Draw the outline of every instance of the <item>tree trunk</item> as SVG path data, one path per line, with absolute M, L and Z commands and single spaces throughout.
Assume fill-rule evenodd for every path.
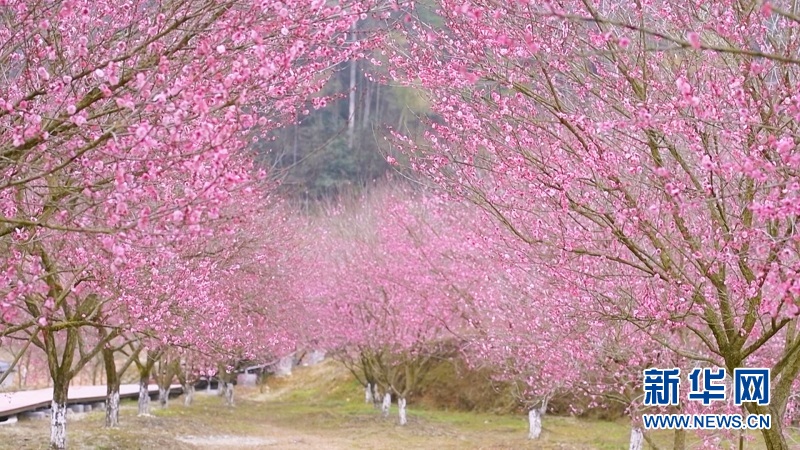
M 376 96 L 375 103 L 375 123 L 381 123 L 381 83 L 376 83 L 375 90 L 376 91 L 375 98 Z
M 382 398 L 379 391 L 377 383 L 372 383 L 372 396 L 373 406 L 376 410 L 381 408 L 381 398 Z
M 288 376 L 292 375 L 292 370 L 294 366 L 294 354 L 290 354 L 281 358 L 278 362 L 275 368 L 275 376 L 281 377 Z
M 745 403 L 746 410 L 751 414 L 771 414 L 771 428 L 760 430 L 767 450 L 786 450 L 789 448 L 783 433 L 782 415 L 777 412 L 781 409 L 775 409 L 777 405 L 785 404 L 785 400 L 782 402 L 774 396 L 770 406 L 761 406 L 754 403 Z
M 120 398 L 119 385 L 118 385 L 112 389 L 109 385 L 106 401 L 106 427 L 113 428 L 119 425 Z
M 367 383 L 366 387 L 365 388 L 365 403 L 369 404 L 374 402 L 372 387 L 372 383 Z
M 186 382 L 183 386 L 184 398 L 184 405 L 189 407 L 192 403 L 195 390 L 193 383 Z
M 686 450 L 686 429 L 676 429 L 675 431 L 673 445 L 673 450 Z
M 775 416 L 773 415 L 770 429 L 765 429 L 761 430 L 767 450 L 788 450 L 789 448 L 782 431 L 782 427 L 780 424 L 776 424 Z
M 384 395 L 382 405 L 382 415 L 385 419 L 389 417 L 391 402 L 391 393 L 387 392 Z
M 539 438 L 541 434 L 542 428 L 542 414 L 540 408 L 531 408 L 528 414 L 529 426 L 529 430 L 528 439 L 535 440 Z
M 233 406 L 234 404 L 234 384 L 226 381 L 225 386 L 225 397 L 226 405 L 229 406 Z
M 629 450 L 643 450 L 644 438 L 643 432 L 641 428 L 634 425 L 631 430 Z
M 144 376 L 140 378 L 139 385 L 138 410 L 138 416 L 150 416 L 150 400 L 148 386 L 148 377 Z
M 111 349 L 105 348 L 102 351 L 103 360 L 106 374 L 106 384 L 107 388 L 106 403 L 106 427 L 113 428 L 119 425 L 120 388 L 120 383 L 114 359 L 114 353 Z
M 348 116 L 348 148 L 351 152 L 354 148 L 355 132 L 355 123 L 356 119 L 355 115 L 356 89 L 356 80 L 357 70 L 356 72 L 357 59 L 350 60 L 349 84 L 350 86 Z M 355 31 L 356 24 L 353 22 L 353 31 Z
M 368 81 L 365 81 L 366 86 L 365 91 L 365 103 L 363 112 L 362 117 L 362 129 L 367 129 L 369 124 L 370 114 L 372 99 L 372 83 Z
M 404 426 L 407 424 L 406 401 L 405 397 L 399 397 L 397 403 L 398 401 L 399 419 L 399 425 Z
M 169 394 L 170 390 L 169 387 L 167 387 L 159 386 L 159 404 L 161 408 L 167 408 L 169 399 Z
M 62 380 L 54 380 L 53 400 L 51 404 L 51 425 L 50 450 L 61 450 L 66 449 L 67 444 L 66 433 L 66 420 L 68 393 L 69 383 Z

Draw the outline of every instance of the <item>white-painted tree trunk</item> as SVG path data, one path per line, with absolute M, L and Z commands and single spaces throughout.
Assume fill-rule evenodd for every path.
M 195 388 L 193 384 L 187 382 L 187 383 L 183 385 L 184 399 L 184 405 L 189 406 L 193 403 L 193 399 Z
M 292 370 L 294 366 L 294 354 L 290 354 L 281 358 L 278 362 L 275 367 L 275 371 L 274 375 L 277 377 L 284 377 L 292 375 Z
M 528 414 L 529 426 L 529 430 L 528 439 L 535 440 L 539 438 L 541 434 L 542 428 L 542 414 L 540 408 L 531 408 Z
M 103 405 L 106 412 L 105 417 L 105 427 L 112 428 L 119 426 L 120 390 L 120 382 L 114 358 L 114 351 L 110 348 L 103 348 L 102 354 L 106 378 L 106 397 Z M 97 405 L 93 405 L 92 408 L 95 409 Z
M 224 396 L 226 391 L 227 384 L 228 383 L 222 380 L 219 380 L 218 383 L 217 395 L 220 396 Z
M 118 387 L 106 396 L 106 426 L 110 428 L 117 427 L 119 423 L 120 393 L 119 392 Z
M 375 409 L 376 409 L 380 408 L 381 400 L 380 402 L 381 397 L 379 393 L 377 383 L 373 383 L 372 386 L 372 393 L 373 405 Z
M 147 379 L 140 379 L 139 386 L 138 409 L 138 416 L 150 416 L 150 402 Z
M 637 426 L 633 426 L 631 431 L 630 442 L 629 450 L 643 450 L 644 442 L 644 437 L 643 432 L 641 428 Z
M 159 386 L 159 405 L 163 408 L 167 408 L 169 399 L 169 388 L 165 388 L 161 386 Z
M 400 396 L 397 401 L 398 405 L 399 417 L 399 425 L 404 426 L 407 424 L 406 398 Z
M 232 383 L 226 383 L 225 386 L 225 397 L 226 405 L 229 406 L 233 406 L 234 404 L 234 384 Z
M 61 450 L 66 449 L 66 419 L 67 407 L 66 403 L 60 403 L 55 400 L 53 400 L 51 404 L 51 426 L 50 449 L 53 450 Z
M 382 408 L 382 415 L 385 419 L 389 417 L 391 402 L 391 393 L 387 392 L 384 395 L 383 399 Z
M 365 403 L 369 404 L 374 402 L 372 388 L 372 384 L 368 382 L 365 388 Z

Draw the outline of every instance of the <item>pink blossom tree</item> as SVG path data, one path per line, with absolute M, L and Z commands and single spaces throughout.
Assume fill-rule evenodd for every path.
M 246 357 L 263 357 L 265 353 L 282 350 L 287 340 L 287 330 L 275 323 L 280 302 L 292 299 L 298 278 L 303 271 L 302 261 L 297 252 L 297 234 L 301 227 L 298 220 L 290 217 L 295 213 L 279 200 L 264 196 L 265 190 L 248 188 L 237 193 L 237 202 L 226 206 L 216 219 L 206 221 L 204 227 L 210 230 L 201 238 L 182 238 L 177 244 L 156 246 L 159 252 L 142 259 L 148 262 L 133 272 L 119 296 L 125 299 L 116 311 L 140 356 L 131 354 L 140 373 L 140 414 L 148 414 L 148 380 L 154 375 L 160 387 L 160 403 L 165 407 L 168 389 L 175 376 L 180 377 L 190 399 L 191 393 L 189 382 L 191 376 L 217 366 L 218 360 L 225 361 L 224 366 Z M 182 365 L 187 354 L 196 367 L 188 373 Z M 233 383 L 225 383 L 228 398 L 232 403 Z
M 453 225 L 462 217 L 454 213 L 461 205 L 451 205 L 434 196 L 400 187 L 383 186 L 357 200 L 359 205 L 350 204 L 330 213 L 319 222 L 320 231 L 314 234 L 325 257 L 319 281 L 310 287 L 308 306 L 317 322 L 309 331 L 331 352 L 337 353 L 345 359 L 365 386 L 366 398 L 377 401 L 376 384 L 384 390 L 384 414 L 388 414 L 392 394 L 398 398 L 401 425 L 406 423 L 406 402 L 422 381 L 435 359 L 446 354 L 446 341 L 458 341 L 458 332 L 466 326 L 459 314 L 461 297 L 480 284 L 483 278 L 465 254 L 456 252 L 464 243 Z
M 204 221 L 215 216 L 220 206 L 250 178 L 251 167 L 240 154 L 255 133 L 264 133 L 297 116 L 300 105 L 323 85 L 327 74 L 339 62 L 358 56 L 372 42 L 348 38 L 352 23 L 376 9 L 373 1 L 354 1 L 328 5 L 323 2 L 227 2 L 205 1 L 148 3 L 126 2 L 102 3 L 74 0 L 51 5 L 12 0 L 4 3 L 0 57 L 6 72 L 0 91 L 0 267 L 2 275 L 2 334 L 25 334 L 47 354 L 54 389 L 51 448 L 66 447 L 65 407 L 68 384 L 77 371 L 120 332 L 99 320 L 120 301 L 112 280 L 120 272 L 142 263 L 132 258 L 153 245 L 202 234 Z M 96 334 L 93 340 L 82 336 L 83 331 Z
M 796 10 L 790 2 L 719 3 L 588 1 L 545 2 L 441 1 L 434 5 L 444 24 L 426 23 L 413 9 L 393 57 L 393 76 L 425 91 L 436 115 L 424 144 L 397 139 L 414 157 L 415 167 L 450 190 L 485 208 L 518 238 L 518 244 L 544 275 L 565 290 L 579 289 L 588 301 L 581 307 L 628 321 L 665 348 L 687 359 L 732 369 L 757 366 L 772 368 L 771 406 L 747 405 L 748 412 L 772 414 L 772 428 L 761 433 L 769 449 L 788 449 L 782 426 L 790 391 L 800 371 L 800 339 L 797 334 L 798 295 L 797 172 L 800 161 L 796 148 L 798 120 Z M 676 332 L 692 338 L 673 339 Z
M 213 293 L 224 302 L 205 337 L 204 345 L 193 344 L 193 347 L 207 355 L 217 357 L 225 391 L 226 402 L 232 406 L 235 373 L 240 361 L 250 360 L 265 361 L 277 354 L 286 354 L 296 347 L 298 332 L 292 325 L 298 325 L 297 314 L 303 311 L 292 310 L 291 314 L 286 310 L 299 303 L 301 288 L 312 271 L 305 265 L 307 260 L 302 257 L 301 234 L 306 228 L 303 218 L 293 209 L 276 201 L 254 203 L 262 208 L 251 211 L 248 220 L 241 221 L 232 235 L 233 245 L 226 248 L 224 258 L 212 251 L 218 261 L 218 271 Z M 241 208 L 237 208 L 237 216 L 244 212 Z

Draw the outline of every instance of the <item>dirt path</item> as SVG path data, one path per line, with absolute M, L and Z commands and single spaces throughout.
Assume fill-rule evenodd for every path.
M 291 450 L 312 449 L 318 449 L 341 450 L 357 448 L 387 448 L 383 447 L 362 446 L 355 443 L 356 439 L 333 436 L 328 433 L 324 435 L 313 434 L 302 430 L 284 428 L 264 423 L 259 431 L 258 435 L 237 435 L 225 434 L 203 435 L 190 435 L 178 436 L 174 438 L 179 442 L 189 445 L 194 448 L 211 449 L 209 448 L 231 450 L 261 448 L 271 448 Z

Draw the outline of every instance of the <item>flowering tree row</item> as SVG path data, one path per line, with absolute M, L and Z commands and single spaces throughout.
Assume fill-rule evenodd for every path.
M 263 308 L 283 292 L 270 290 L 281 282 L 268 282 L 258 294 L 235 283 L 257 276 L 279 281 L 283 256 L 275 258 L 280 231 L 287 226 L 281 215 L 254 215 L 275 206 L 264 198 L 272 188 L 254 168 L 245 150 L 251 140 L 295 119 L 338 63 L 356 57 L 374 44 L 372 34 L 350 35 L 353 22 L 381 12 L 375 1 L 328 2 L 318 1 L 245 2 L 233 1 L 104 2 L 69 0 L 52 3 L 9 0 L 0 5 L 0 64 L 3 68 L 0 101 L 0 334 L 43 349 L 54 388 L 51 448 L 66 447 L 66 395 L 71 379 L 92 357 L 137 342 L 152 353 L 167 344 L 198 346 L 201 352 L 256 347 L 274 343 Z M 291 246 L 276 253 L 291 255 Z
M 769 449 L 788 449 L 782 426 L 800 367 L 800 341 L 796 332 L 798 307 L 798 157 L 798 12 L 793 2 L 577 1 L 516 2 L 441 0 L 432 5 L 442 24 L 425 21 L 426 15 L 412 9 L 392 58 L 395 78 L 425 91 L 436 115 L 424 144 L 398 137 L 397 141 L 412 157 L 416 168 L 453 194 L 481 206 L 512 234 L 523 258 L 511 255 L 512 264 L 532 265 L 553 287 L 546 292 L 560 298 L 551 316 L 559 322 L 573 310 L 592 312 L 603 328 L 620 321 L 632 326 L 663 350 L 694 364 L 727 368 L 769 367 L 772 375 L 771 405 L 745 404 L 749 413 L 772 414 L 772 428 L 761 431 Z M 580 332 L 561 323 L 557 327 L 572 334 Z
M 660 355 L 626 323 L 608 324 L 598 322 L 592 315 L 567 303 L 569 293 L 561 294 L 544 278 L 512 257 L 516 243 L 510 232 L 491 223 L 490 217 L 477 208 L 421 190 L 389 184 L 316 217 L 314 225 L 316 276 L 308 286 L 302 301 L 306 334 L 297 338 L 324 348 L 343 359 L 365 387 L 367 401 L 379 402 L 377 387 L 384 391 L 384 415 L 393 396 L 397 395 L 401 425 L 406 423 L 405 401 L 418 389 L 431 365 L 444 358 L 461 356 L 474 366 L 488 366 L 497 377 L 519 384 L 519 401 L 530 410 L 531 438 L 539 437 L 542 417 L 549 398 L 577 389 L 605 404 L 609 395 L 633 412 L 641 405 L 641 370 L 648 363 L 659 361 Z M 633 356 L 631 349 L 642 344 L 642 352 Z

